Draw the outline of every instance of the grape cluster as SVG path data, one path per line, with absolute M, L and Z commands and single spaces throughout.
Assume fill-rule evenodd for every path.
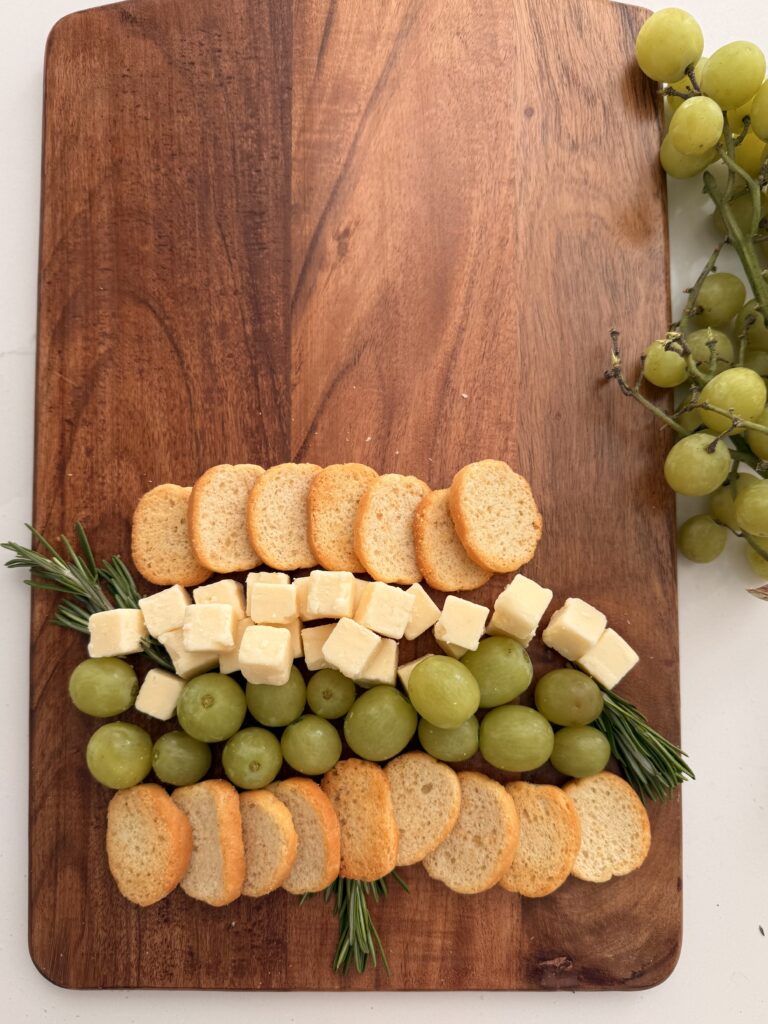
M 679 551 L 691 561 L 709 562 L 723 551 L 729 530 L 743 538 L 749 564 L 757 574 L 768 580 L 768 422 L 766 382 L 768 374 L 768 88 L 765 56 L 757 45 L 744 41 L 728 43 L 705 58 L 703 32 L 693 17 L 682 9 L 666 8 L 648 17 L 636 39 L 636 59 L 643 72 L 661 85 L 668 107 L 668 129 L 659 154 L 663 169 L 674 178 L 692 178 L 702 174 L 703 190 L 713 202 L 713 222 L 720 239 L 691 289 L 680 320 L 645 350 L 640 378 L 631 388 L 624 376 L 615 331 L 612 367 L 606 375 L 617 379 L 624 393 L 636 398 L 674 430 L 678 438 L 668 454 L 663 470 L 668 484 L 680 495 L 708 496 L 708 508 L 683 524 L 678 535 Z M 717 258 L 726 244 L 738 255 L 751 296 L 740 276 L 717 271 Z M 674 389 L 673 412 L 654 403 L 643 390 L 643 381 L 662 389 Z

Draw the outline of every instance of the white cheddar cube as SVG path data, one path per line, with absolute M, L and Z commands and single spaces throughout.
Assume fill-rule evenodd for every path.
M 313 671 L 331 667 L 322 654 L 322 647 L 334 629 L 335 623 L 307 628 L 302 628 L 300 634 L 305 662 L 307 669 Z
M 246 617 L 246 604 L 243 584 L 233 579 L 224 579 L 216 582 L 195 588 L 193 595 L 195 603 L 200 604 L 209 603 L 230 604 L 235 610 L 238 621 Z
M 247 627 L 254 624 L 251 619 L 247 617 L 243 617 L 237 624 L 235 630 L 235 643 L 231 649 L 227 651 L 221 652 L 219 659 L 219 672 L 226 674 L 231 674 L 239 671 L 239 650 L 243 635 Z
M 307 601 L 310 582 L 309 576 L 303 576 L 294 580 L 293 584 L 296 594 L 298 617 L 303 621 L 308 621 L 320 618 L 322 616 L 310 614 L 307 605 Z
M 230 650 L 234 647 L 236 626 L 238 620 L 234 608 L 229 604 L 209 604 L 194 605 L 187 606 L 182 630 L 183 642 L 187 652 L 220 651 Z
M 290 633 L 286 628 L 258 624 L 246 627 L 241 641 L 239 655 L 240 670 L 248 682 L 253 684 L 282 685 L 288 681 L 293 661 L 292 654 L 292 643 Z
M 436 641 L 438 645 L 446 655 L 460 660 L 469 649 L 462 646 L 445 641 L 435 637 Z
M 429 596 L 420 584 L 414 583 L 404 593 L 414 595 L 414 605 L 404 634 L 405 640 L 414 640 L 437 622 L 440 616 L 440 609 Z
M 354 585 L 355 593 L 355 612 L 359 606 L 363 596 L 372 585 L 372 581 L 361 579 L 355 577 Z
M 268 625 L 284 625 L 298 617 L 297 595 L 296 590 L 292 584 L 277 583 L 277 584 L 252 583 L 249 575 L 247 590 L 248 615 L 254 623 Z
M 517 640 L 526 647 L 534 637 L 544 613 L 552 600 L 553 594 L 552 590 L 543 587 L 519 573 L 513 579 L 497 598 L 488 628 L 488 634 L 508 636 Z
M 359 681 L 360 685 L 367 688 L 378 685 L 396 685 L 399 649 L 398 643 L 392 639 L 382 639 L 365 669 L 365 677 Z
M 306 595 L 306 610 L 310 618 L 332 618 L 351 617 L 355 609 L 355 580 L 352 572 L 313 570 L 310 574 Z
M 322 657 L 330 667 L 335 668 L 349 678 L 354 680 L 366 678 L 366 670 L 381 642 L 380 636 L 351 618 L 342 618 L 333 628 L 322 648 Z
M 624 639 L 611 628 L 607 628 L 594 646 L 577 660 L 580 667 L 606 688 L 610 690 L 638 663 L 639 657 Z
M 426 655 L 400 665 L 397 670 L 397 675 L 401 682 L 407 694 L 408 691 L 408 686 L 410 677 L 415 667 L 431 655 Z
M 250 582 L 253 584 L 291 584 L 291 579 L 289 573 L 274 571 L 257 571 L 249 573 L 247 578 L 246 583 Z
M 440 616 L 434 627 L 434 636 L 437 641 L 469 650 L 476 650 L 484 632 L 489 609 L 484 606 L 450 595 L 446 599 Z
M 380 582 L 373 582 L 363 594 L 354 616 L 354 621 L 379 634 L 396 640 L 402 638 L 408 625 L 416 600 L 415 595 L 394 586 Z
M 300 620 L 296 618 L 282 627 L 288 630 L 291 636 L 292 654 L 293 660 L 303 656 L 303 645 L 301 635 L 302 629 Z
M 178 676 L 166 671 L 157 668 L 153 668 L 148 671 L 138 692 L 135 703 L 136 710 L 144 714 L 162 721 L 167 721 L 174 716 L 179 698 L 186 682 Z
M 164 633 L 182 627 L 186 608 L 192 601 L 188 591 L 178 584 L 162 590 L 150 596 L 139 599 L 139 607 L 143 613 L 146 626 L 150 636 L 158 638 Z
M 216 669 L 219 661 L 219 652 L 214 651 L 190 652 L 185 649 L 183 642 L 183 629 L 179 628 L 160 635 L 159 640 L 170 656 L 176 674 L 183 679 L 188 680 L 203 673 Z
M 577 661 L 596 645 L 606 627 L 607 621 L 606 616 L 600 611 L 579 598 L 569 597 L 561 608 L 554 613 L 542 635 L 542 641 L 569 661 Z
M 101 657 L 122 656 L 142 652 L 142 640 L 149 635 L 141 609 L 114 609 L 92 614 L 89 619 L 90 640 L 88 646 L 89 657 Z

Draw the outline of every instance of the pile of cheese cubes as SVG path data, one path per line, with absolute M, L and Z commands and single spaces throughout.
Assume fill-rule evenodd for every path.
M 172 717 L 185 681 L 206 671 L 241 672 L 248 683 L 280 686 L 287 682 L 294 660 L 303 656 L 308 671 L 333 667 L 362 686 L 406 684 L 413 668 L 422 658 L 399 665 L 399 640 L 414 640 L 432 626 L 435 641 L 447 655 L 458 658 L 477 647 L 486 630 L 489 608 L 449 594 L 441 611 L 419 583 L 405 589 L 384 583 L 361 580 L 348 572 L 317 570 L 293 580 L 284 572 L 251 572 L 244 585 L 230 578 L 196 588 L 191 596 L 183 586 L 174 585 L 139 601 L 139 609 L 117 609 L 91 615 L 89 653 L 91 657 L 122 656 L 140 652 L 145 637 L 156 637 L 168 652 L 175 674 L 152 668 L 147 675 L 136 699 L 136 709 L 164 721 Z M 606 628 L 606 616 L 577 598 L 569 598 L 553 616 L 543 634 L 543 641 L 610 688 L 637 662 L 637 655 L 613 630 Z M 486 633 L 507 636 L 529 645 L 552 598 L 553 592 L 518 574 L 498 597 Z M 325 620 L 322 625 L 306 625 L 313 620 Z

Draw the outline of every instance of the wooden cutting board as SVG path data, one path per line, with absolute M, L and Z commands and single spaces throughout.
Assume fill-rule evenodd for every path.
M 564 598 L 573 593 L 597 604 L 640 652 L 641 664 L 622 688 L 665 734 L 679 736 L 679 699 L 672 497 L 662 484 L 661 465 L 668 439 L 600 377 L 608 359 L 608 328 L 620 326 L 633 356 L 667 324 L 669 306 L 663 184 L 656 160 L 661 114 L 651 86 L 631 64 L 632 40 L 645 12 L 599 0 L 382 0 L 375 4 L 330 0 L 291 5 L 282 0 L 138 0 L 67 16 L 51 32 L 46 65 L 34 524 L 50 537 L 83 520 L 99 556 L 129 552 L 129 516 L 140 493 L 163 480 L 189 484 L 207 467 L 220 462 L 363 461 L 445 486 L 460 465 L 483 456 L 507 459 L 530 479 L 543 513 L 546 532 L 529 572 Z M 107 872 L 104 850 L 106 791 L 88 778 L 83 749 L 96 724 L 70 707 L 67 673 L 84 655 L 83 639 L 46 624 L 52 602 L 37 593 L 33 611 L 31 705 L 30 947 L 36 965 L 63 986 L 258 989 L 635 989 L 659 983 L 675 966 L 681 935 L 680 800 L 651 808 L 654 846 L 642 870 L 600 887 L 572 880 L 551 898 L 527 901 L 500 891 L 462 898 L 409 868 L 410 895 L 397 890 L 375 914 L 393 969 L 339 978 L 330 969 L 336 923 L 319 898 L 302 907 L 284 892 L 214 910 L 176 893 L 158 906 L 139 911 L 120 898 Z M 507 580 L 497 577 L 476 596 L 490 604 Z M 537 669 L 556 662 L 536 646 Z

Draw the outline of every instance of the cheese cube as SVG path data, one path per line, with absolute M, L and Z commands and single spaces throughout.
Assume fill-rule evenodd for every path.
M 335 623 L 301 629 L 301 639 L 306 667 L 311 671 L 318 670 L 331 667 L 322 654 L 322 647 L 335 627 Z
M 144 620 L 150 636 L 158 638 L 164 633 L 182 627 L 186 607 L 193 602 L 186 588 L 178 584 L 162 590 L 150 596 L 139 599 L 138 604 L 144 616 Z
M 291 636 L 292 652 L 293 660 L 303 656 L 303 646 L 301 636 L 301 621 L 297 618 L 282 627 L 288 630 Z
M 249 573 L 247 578 L 246 583 L 250 582 L 253 584 L 291 584 L 290 574 L 284 572 L 268 571 L 257 571 Z
M 185 683 L 180 677 L 169 672 L 156 668 L 152 668 L 147 673 L 136 697 L 135 706 L 137 711 L 162 721 L 167 721 L 175 715 L 177 704 Z
M 418 658 L 400 665 L 397 670 L 397 675 L 401 682 L 406 692 L 408 692 L 408 685 L 411 674 L 416 666 L 431 655 L 425 655 Z
M 206 672 L 214 670 L 218 666 L 219 652 L 212 651 L 190 652 L 185 649 L 183 642 L 183 627 L 163 634 L 158 638 L 165 648 L 173 664 L 176 674 L 183 679 L 187 680 Z
M 322 656 L 329 666 L 337 669 L 349 678 L 355 680 L 365 678 L 365 671 L 381 643 L 380 637 L 370 630 L 352 619 L 344 617 L 334 626 L 322 649 Z
M 412 640 L 419 636 L 436 623 L 440 616 L 440 609 L 429 596 L 420 584 L 414 583 L 404 593 L 414 595 L 414 605 L 404 634 L 405 640 Z
M 460 659 L 467 653 L 468 649 L 460 645 L 450 643 L 442 640 L 435 637 L 436 641 L 438 645 L 446 655 L 456 659 Z
M 624 639 L 611 628 L 607 628 L 594 646 L 578 659 L 579 666 L 607 689 L 611 689 L 639 662 L 639 657 Z
M 505 635 L 516 639 L 526 647 L 533 639 L 542 617 L 553 597 L 552 590 L 540 586 L 523 575 L 517 574 L 495 601 L 494 610 L 487 630 L 490 635 Z
M 284 685 L 288 680 L 293 661 L 292 656 L 292 643 L 289 631 L 281 627 L 257 624 L 246 628 L 241 641 L 239 655 L 240 670 L 248 682 L 253 684 Z
M 233 646 L 230 650 L 221 652 L 219 659 L 219 672 L 226 674 L 230 674 L 239 671 L 239 649 L 245 629 L 249 626 L 254 624 L 251 619 L 247 617 L 243 617 L 237 624 L 235 630 L 235 642 Z
M 373 656 L 366 666 L 364 679 L 360 680 L 359 684 L 366 688 L 382 684 L 395 686 L 396 682 L 398 662 L 399 646 L 394 639 L 382 639 L 379 644 Z
M 435 639 L 448 645 L 461 647 L 465 650 L 476 650 L 484 632 L 488 611 L 487 607 L 450 595 L 446 599 L 440 616 L 435 625 L 434 630 Z
M 569 597 L 561 608 L 554 613 L 542 635 L 543 642 L 555 650 L 568 660 L 576 661 L 596 645 L 606 627 L 607 621 L 604 614 L 586 602 L 578 598 Z
M 293 585 L 284 583 L 270 584 L 251 582 L 251 574 L 248 578 L 247 594 L 248 615 L 256 624 L 285 625 L 298 616 L 297 597 L 296 590 Z
M 211 603 L 230 604 L 235 610 L 237 619 L 240 620 L 246 616 L 246 606 L 243 585 L 235 580 L 231 579 L 223 579 L 211 584 L 198 587 L 193 591 L 194 601 L 198 604 Z
M 368 589 L 372 586 L 372 581 L 360 579 L 355 577 L 354 585 L 355 593 L 355 612 L 359 606 L 363 596 Z
M 229 604 L 210 604 L 194 605 L 187 606 L 182 631 L 184 647 L 191 652 L 232 650 L 235 642 L 235 632 L 238 620 L 234 608 Z
M 310 573 L 306 596 L 306 611 L 311 618 L 339 618 L 352 616 L 355 609 L 355 592 L 354 577 L 351 572 L 314 570 Z
M 127 655 L 141 652 L 142 648 L 141 640 L 149 636 L 141 609 L 114 609 L 92 614 L 89 619 L 90 640 L 88 646 L 89 657 L 106 657 Z
M 310 614 L 307 604 L 308 593 L 310 582 L 309 576 L 304 576 L 294 580 L 293 585 L 296 592 L 297 608 L 298 617 L 303 621 L 308 621 L 320 618 L 319 615 Z
M 394 586 L 379 582 L 373 582 L 364 592 L 354 615 L 354 621 L 379 634 L 396 640 L 402 638 L 408 625 L 416 600 L 416 596 Z

